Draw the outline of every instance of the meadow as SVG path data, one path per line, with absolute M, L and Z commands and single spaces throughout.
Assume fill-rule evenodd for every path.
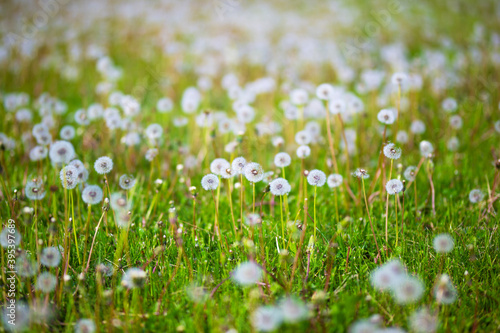
M 500 3 L 493 1 L 289 1 L 113 1 L 43 0 L 0 3 L 0 185 L 2 329 L 9 332 L 377 332 L 500 332 L 499 202 L 500 194 Z

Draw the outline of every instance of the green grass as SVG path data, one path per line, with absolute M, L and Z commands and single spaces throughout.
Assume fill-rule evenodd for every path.
M 498 291 L 500 287 L 498 220 L 498 186 L 500 171 L 493 162 L 499 158 L 498 134 L 492 124 L 499 120 L 498 65 L 489 60 L 479 63 L 469 60 L 463 70 L 455 72 L 462 81 L 438 94 L 431 89 L 433 75 L 425 75 L 423 90 L 402 93 L 411 103 L 401 114 L 397 127 L 409 131 L 410 123 L 417 118 L 426 124 L 425 134 L 411 135 L 408 144 L 395 143 L 403 150 L 402 157 L 394 162 L 392 177 L 402 179 L 405 168 L 420 163 L 419 142 L 429 140 L 434 146 L 433 158 L 424 160 L 417 177 L 417 208 L 414 187 L 409 185 L 399 198 L 404 205 L 404 216 L 398 207 L 398 226 L 405 222 L 396 247 L 394 196 L 389 196 L 388 239 L 385 243 L 385 191 L 379 179 L 372 188 L 383 140 L 376 99 L 383 91 L 359 95 L 366 109 L 344 125 L 357 132 L 356 153 L 349 157 L 349 171 L 339 144 L 343 135 L 337 117 L 331 117 L 335 151 L 340 171 L 353 191 L 354 201 L 343 186 L 338 193 L 339 224 L 336 219 L 334 191 L 325 185 L 316 190 L 317 241 L 312 245 L 314 188 L 308 184 L 306 204 L 299 190 L 305 183 L 300 160 L 296 156 L 295 133 L 303 128 L 300 120 L 287 120 L 278 104 L 289 96 L 279 89 L 259 96 L 253 104 L 257 114 L 244 135 L 222 134 L 215 125 L 207 129 L 196 126 L 195 118 L 198 113 L 222 110 L 233 117 L 232 102 L 219 84 L 222 75 L 232 70 L 239 76 L 241 85 L 267 75 L 263 67 L 243 61 L 237 68 L 226 68 L 214 77 L 214 87 L 205 93 L 197 114 L 185 115 L 179 103 L 185 89 L 196 84 L 199 56 L 186 51 L 183 73 L 177 70 L 175 57 L 162 56 L 161 49 L 116 19 L 107 23 L 120 36 L 106 44 L 111 59 L 125 71 L 115 88 L 127 94 L 134 92 L 143 109 L 132 121 L 144 129 L 151 123 L 160 123 L 165 131 L 157 146 L 160 154 L 150 163 L 143 157 L 152 144 L 143 139 L 137 147 L 127 147 L 119 142 L 127 131 L 107 129 L 104 119 L 95 120 L 85 127 L 74 122 L 75 110 L 97 102 L 107 106 L 107 99 L 93 92 L 101 78 L 95 69 L 95 61 L 86 59 L 78 63 L 82 75 L 74 82 L 63 80 L 57 68 L 40 65 L 46 54 L 65 51 L 68 45 L 61 39 L 41 50 L 31 59 L 19 60 L 20 72 L 9 70 L 10 64 L 2 65 L 0 89 L 4 93 L 27 92 L 33 101 L 44 91 L 68 103 L 68 113 L 54 116 L 53 139 L 59 138 L 60 127 L 71 123 L 78 133 L 71 141 L 80 160 L 84 162 L 90 174 L 87 183 L 100 185 L 108 198 L 104 177 L 94 171 L 94 161 L 102 155 L 113 158 L 114 168 L 107 176 L 110 191 L 124 193 L 118 182 L 122 174 L 133 174 L 138 182 L 126 195 L 132 203 L 130 228 L 121 229 L 116 226 L 116 213 L 99 203 L 88 208 L 81 198 L 81 188 L 64 191 L 59 178 L 59 167 L 51 165 L 49 157 L 37 163 L 29 160 L 29 151 L 37 142 L 32 136 L 24 142 L 21 136 L 42 120 L 36 111 L 31 123 L 18 123 L 13 113 L 0 106 L 0 129 L 5 135 L 16 140 L 16 148 L 0 150 L 1 173 L 0 216 L 4 227 L 13 218 L 23 238 L 17 253 L 26 252 L 37 262 L 43 247 L 63 245 L 65 254 L 58 267 L 48 268 L 37 264 L 37 272 L 49 271 L 58 277 L 56 290 L 47 294 L 35 289 L 36 277 L 16 277 L 16 296 L 34 309 L 29 332 L 72 332 L 78 319 L 92 318 L 99 332 L 225 332 L 232 328 L 240 332 L 253 332 L 251 314 L 261 305 L 273 305 L 288 294 L 304 300 L 310 310 L 307 319 L 295 324 L 281 324 L 278 332 L 346 332 L 354 322 L 380 313 L 384 327 L 397 326 L 409 331 L 408 320 L 414 311 L 426 305 L 438 311 L 439 332 L 493 332 L 500 329 Z M 233 187 L 240 177 L 231 178 L 233 211 L 238 229 L 234 235 L 226 180 L 221 181 L 218 212 L 222 243 L 214 232 L 215 210 L 212 194 L 201 187 L 201 178 L 210 172 L 208 165 L 216 157 L 232 160 L 240 155 L 281 177 L 283 172 L 273 164 L 274 154 L 284 150 L 292 155 L 292 164 L 284 170 L 293 189 L 288 196 L 289 216 L 286 231 L 287 254 L 277 252 L 283 243 L 278 197 L 272 197 L 263 181 L 256 184 L 256 211 L 262 215 L 262 225 L 252 230 L 245 224 L 240 230 L 240 190 Z M 370 283 L 370 272 L 389 260 L 398 259 L 425 283 L 425 294 L 416 304 L 398 305 L 390 294 L 376 291 Z M 471 4 L 462 4 L 463 27 L 456 13 L 449 13 L 442 27 L 458 48 L 444 51 L 451 60 L 467 50 L 461 46 L 471 42 L 459 28 L 471 33 L 476 15 L 483 17 L 486 28 L 496 32 L 499 24 L 490 15 L 494 2 L 470 10 Z M 374 54 L 372 65 L 350 64 L 357 74 L 352 83 L 342 83 L 331 65 L 295 64 L 301 79 L 316 85 L 328 81 L 354 92 L 362 70 L 380 68 L 390 77 L 395 70 Z M 411 60 L 430 48 L 440 49 L 439 39 L 426 36 L 406 18 L 420 9 L 412 7 L 393 19 L 403 37 L 414 32 L 416 37 L 406 39 Z M 324 142 L 310 145 L 312 152 L 303 163 L 304 170 L 321 169 L 328 175 L 333 172 L 324 119 L 318 119 Z M 238 286 L 230 277 L 240 263 L 253 259 L 266 269 L 260 284 L 249 287 Z M 431 290 L 442 272 L 448 274 L 459 295 L 453 304 L 438 306 Z M 274 147 L 270 136 L 258 136 L 253 127 L 266 116 L 282 125 L 283 147 Z M 371 217 L 382 256 L 379 260 L 362 195 L 361 182 L 348 173 L 359 167 L 366 169 L 371 176 L 365 181 Z M 457 99 L 464 127 L 456 131 L 448 126 L 450 114 L 442 112 L 441 101 L 449 96 Z M 143 287 L 129 290 L 120 284 L 125 270 L 136 266 L 145 270 L 148 276 Z M 47 195 L 38 202 L 29 200 L 23 191 L 31 175 L 44 179 Z M 449 232 L 456 244 L 451 254 L 437 254 L 432 245 L 435 235 Z M 157 113 L 155 103 L 161 96 L 171 97 L 175 104 L 172 113 Z M 252 186 L 244 179 L 243 218 L 252 211 Z M 1 248 L 3 299 L 7 301 L 7 249 Z M 379 47 L 387 44 L 393 32 L 389 27 L 372 38 Z M 470 203 L 469 192 L 477 187 L 487 194 L 482 203 Z M 114 266 L 114 274 L 105 278 L 95 268 L 100 262 Z M 191 154 L 200 158 L 196 168 L 177 168 Z M 427 5 L 430 20 L 446 10 L 442 4 Z M 455 135 L 461 141 L 457 152 L 447 149 L 447 141 Z M 172 125 L 176 116 L 185 116 L 190 120 L 186 128 Z M 95 36 L 93 31 L 81 34 L 77 41 L 84 45 Z M 34 304 L 51 309 L 52 315 L 33 320 L 41 311 Z M 225 152 L 224 146 L 233 140 L 239 142 L 233 154 Z M 370 20 L 370 6 L 358 3 L 364 18 Z M 277 85 L 287 81 L 283 67 L 275 77 Z M 395 125 L 388 126 L 387 139 L 394 142 Z M 435 215 L 432 206 L 430 172 L 435 192 Z M 480 53 L 490 55 L 489 42 L 483 42 Z M 397 94 L 391 94 L 389 105 L 397 105 Z M 204 291 L 198 298 L 191 296 L 196 287 Z M 300 249 L 295 274 L 292 281 L 294 259 Z M 95 237 L 88 271 L 84 270 Z M 388 176 L 389 159 L 383 158 Z M 178 41 L 191 38 L 180 34 Z M 170 84 L 161 86 L 166 77 Z M 151 49 L 145 57 L 143 48 Z M 493 211 L 487 211 L 491 200 Z

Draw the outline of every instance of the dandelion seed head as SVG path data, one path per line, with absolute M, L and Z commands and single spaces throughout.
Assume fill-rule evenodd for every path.
M 335 95 L 335 89 L 331 84 L 327 83 L 321 83 L 316 89 L 316 97 L 323 100 L 328 100 L 332 99 Z
M 458 138 L 456 137 L 451 137 L 447 142 L 447 146 L 448 150 L 453 151 L 457 151 L 459 147 L 460 143 Z
M 450 125 L 452 128 L 457 130 L 462 128 L 463 124 L 463 122 L 462 118 L 458 115 L 453 115 L 455 116 L 451 116 L 449 121 Z
M 398 280 L 404 276 L 404 268 L 398 260 L 393 260 L 379 267 L 372 272 L 370 277 L 370 281 L 373 287 L 381 291 L 386 291 L 391 289 L 396 285 Z
M 287 194 L 291 191 L 291 187 L 289 183 L 286 179 L 282 178 L 279 178 L 275 179 L 269 183 L 271 193 L 276 196 L 281 196 Z
M 367 170 L 360 168 L 358 168 L 351 174 L 355 177 L 361 179 L 365 179 L 369 178 L 369 174 L 368 174 Z
M 46 147 L 42 146 L 36 146 L 30 150 L 29 156 L 31 161 L 38 161 L 42 160 L 47 157 L 48 151 L 48 150 Z
M 327 181 L 327 185 L 331 188 L 335 188 L 341 186 L 343 182 L 343 176 L 339 174 L 332 174 L 328 176 Z
M 436 313 L 432 313 L 426 308 L 421 308 L 412 314 L 409 319 L 409 323 L 412 330 L 417 333 L 433 333 L 437 331 L 439 324 L 438 317 Z
M 244 169 L 246 164 L 247 163 L 245 158 L 243 157 L 238 157 L 234 159 L 231 164 L 232 174 L 237 175 L 244 173 Z
M 110 195 L 110 205 L 113 210 L 126 210 L 124 211 L 130 210 L 131 206 L 131 204 L 121 193 L 115 192 Z
M 469 195 L 469 199 L 471 203 L 476 203 L 480 202 L 484 199 L 485 195 L 483 191 L 479 189 L 474 189 L 470 191 Z
M 21 243 L 22 237 L 20 232 L 16 229 L 11 229 L 7 227 L 5 227 L 0 234 L 0 245 L 4 248 L 8 248 L 10 244 L 11 245 L 15 245 L 16 247 Z M 14 243 L 11 243 L 13 239 Z
M 451 304 L 456 301 L 457 296 L 457 292 L 451 281 L 449 276 L 446 274 L 442 274 L 439 279 L 434 288 L 434 296 L 438 304 Z
M 349 333 L 372 333 L 376 332 L 379 327 L 379 326 L 373 323 L 366 319 L 362 319 L 364 320 L 359 320 L 352 324 L 349 328 Z
M 97 173 L 102 174 L 106 174 L 110 172 L 113 168 L 113 163 L 112 159 L 106 156 L 105 156 L 98 158 L 95 162 L 94 167 Z
M 329 101 L 328 105 L 330 113 L 335 115 L 338 114 L 342 114 L 346 112 L 347 106 L 347 105 L 344 99 L 340 98 L 336 98 Z
M 129 189 L 133 188 L 136 182 L 136 179 L 131 175 L 130 175 L 125 174 L 120 177 L 119 182 L 120 187 L 125 190 L 129 190 Z
M 393 180 L 389 180 L 386 184 L 386 190 L 388 194 L 393 195 L 402 192 L 404 187 L 402 182 L 400 180 L 396 179 L 391 179 Z
M 9 309 L 7 304 L 2 307 L 2 317 L 3 327 L 6 331 L 17 332 L 21 332 L 29 328 L 31 320 L 31 312 L 29 306 L 23 301 L 17 300 L 14 305 L 14 309 Z M 15 326 L 12 325 L 12 316 L 10 315 L 13 311 L 15 314 Z
M 214 174 L 209 174 L 207 175 L 206 175 L 202 178 L 201 183 L 202 187 L 206 190 L 216 190 L 219 184 L 219 180 L 217 176 Z
M 434 150 L 433 144 L 428 141 L 424 140 L 420 142 L 419 147 L 421 156 L 426 157 L 427 157 L 432 154 L 433 154 Z
M 309 171 L 308 175 L 307 176 L 307 180 L 310 185 L 315 186 L 321 187 L 325 184 L 326 180 L 326 176 L 324 172 L 320 170 L 316 169 Z
M 394 143 L 389 143 L 384 146 L 383 151 L 384 155 L 388 158 L 394 160 L 399 159 L 401 156 L 402 151 L 401 148 L 396 147 Z
M 443 233 L 438 235 L 434 238 L 433 243 L 434 250 L 438 253 L 448 253 L 452 251 L 454 247 L 454 241 L 452 237 L 448 234 L 447 233 Z
M 295 105 L 297 106 L 301 106 L 306 104 L 309 98 L 307 91 L 303 89 L 295 89 L 290 92 L 290 102 Z
M 146 161 L 147 159 L 150 163 L 151 162 L 155 159 L 159 152 L 157 148 L 151 148 L 147 150 L 145 155 Z
M 450 97 L 446 98 L 442 101 L 441 106 L 443 109 L 445 111 L 450 113 L 455 111 L 456 110 L 458 105 L 456 100 L 453 98 Z
M 81 319 L 79 320 L 78 320 L 75 326 L 75 333 L 94 333 L 96 329 L 96 327 L 94 321 L 91 319 Z
M 396 117 L 393 109 L 383 109 L 378 113 L 377 118 L 380 122 L 386 125 L 390 125 L 393 124 L 396 119 Z
M 264 177 L 264 173 L 262 168 L 261 165 L 255 162 L 250 162 L 245 165 L 244 170 L 244 174 L 247 180 L 252 183 L 256 183 L 261 181 Z
M 296 133 L 295 138 L 296 143 L 300 145 L 308 145 L 312 140 L 311 134 L 307 131 L 303 130 Z
M 75 131 L 74 127 L 70 125 L 65 125 L 67 126 L 62 127 L 59 134 L 62 140 L 69 140 L 73 139 L 75 135 Z
M 163 129 L 161 125 L 157 124 L 151 124 L 146 128 L 145 133 L 146 137 L 153 141 L 158 139 L 162 137 L 163 133 Z
M 291 162 L 291 158 L 289 154 L 285 152 L 281 152 L 277 154 L 276 154 L 274 159 L 274 163 L 276 166 L 276 167 L 280 168 L 289 166 Z
M 75 188 L 78 182 L 78 169 L 74 166 L 72 165 L 68 165 L 61 169 L 60 174 L 60 179 L 62 184 L 64 188 L 69 189 Z
M 92 205 L 97 204 L 102 202 L 103 196 L 103 192 L 100 186 L 96 185 L 87 185 L 82 192 L 82 200 L 87 204 Z
M 405 131 L 401 130 L 397 132 L 396 137 L 396 141 L 399 143 L 404 144 L 408 143 L 409 139 L 408 133 Z
M 243 286 L 247 286 L 252 285 L 258 282 L 262 275 L 262 270 L 260 266 L 255 263 L 251 261 L 246 262 L 242 263 L 234 270 L 232 277 L 235 282 Z
M 424 122 L 420 120 L 415 120 L 411 123 L 410 127 L 410 131 L 415 134 L 423 134 L 426 130 L 426 126 Z
M 211 162 L 210 166 L 210 170 L 213 174 L 222 176 L 223 173 L 226 173 L 226 170 L 231 168 L 230 164 L 226 159 L 222 158 L 216 158 Z
M 129 288 L 127 289 L 142 288 L 145 284 L 147 275 L 145 271 L 139 268 L 129 268 L 124 274 L 122 277 L 121 284 L 124 287 Z
M 405 169 L 404 174 L 405 179 L 409 181 L 415 181 L 417 173 L 417 167 L 414 166 L 410 166 Z
M 262 223 L 262 219 L 259 213 L 249 213 L 245 218 L 245 223 L 250 226 L 256 226 Z
M 410 276 L 405 276 L 398 280 L 395 286 L 392 290 L 393 291 L 393 295 L 397 303 L 402 304 L 406 304 L 413 303 L 419 300 L 422 296 L 425 290 L 422 282 L 418 278 Z
M 41 177 L 36 177 L 38 178 L 33 178 L 27 181 L 26 188 L 25 186 L 25 191 L 26 197 L 31 200 L 40 200 L 44 198 L 46 193 L 44 183 Z
M 268 332 L 276 330 L 280 325 L 282 321 L 282 315 L 281 311 L 277 308 L 273 306 L 261 306 L 254 311 L 251 316 L 251 322 L 253 327 L 257 330 L 263 332 Z
M 45 266 L 48 267 L 55 267 L 59 266 L 61 259 L 61 255 L 60 250 L 56 247 L 48 247 L 43 249 L 40 258 L 40 263 Z
M 57 284 L 57 280 L 55 276 L 51 273 L 47 272 L 42 272 L 44 273 L 39 274 L 36 281 L 35 289 L 40 291 L 44 293 L 49 293 L 55 290 L 56 284 Z
M 49 153 L 49 158 L 51 159 L 52 163 L 58 165 L 63 164 L 67 164 L 75 157 L 75 153 L 73 145 L 67 141 L 56 141 L 50 146 Z
M 311 151 L 310 147 L 306 145 L 302 145 L 298 147 L 296 151 L 296 154 L 299 159 L 304 159 L 310 155 Z
M 283 321 L 289 323 L 294 323 L 298 322 L 307 318 L 308 314 L 308 309 L 302 300 L 290 297 L 288 297 L 279 301 L 278 306 L 280 310 L 283 317 Z
M 35 275 L 37 273 L 38 269 L 37 263 L 29 256 L 25 253 L 22 253 L 16 260 L 16 270 L 18 275 L 22 277 L 31 277 Z

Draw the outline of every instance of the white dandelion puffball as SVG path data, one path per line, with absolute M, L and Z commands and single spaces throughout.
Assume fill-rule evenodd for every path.
M 232 275 L 233 280 L 237 283 L 243 286 L 248 286 L 257 283 L 260 279 L 262 275 L 262 271 L 261 267 L 252 261 L 248 261 L 240 264 L 235 270 Z
M 393 295 L 397 303 L 402 304 L 406 304 L 413 303 L 419 300 L 422 296 L 425 290 L 423 282 L 419 279 L 415 277 L 409 276 L 405 276 L 398 280 L 393 290 Z
M 310 171 L 307 177 L 307 180 L 310 185 L 320 187 L 324 185 L 326 181 L 326 176 L 324 172 L 320 170 L 316 169 Z
M 424 140 L 420 142 L 419 147 L 421 156 L 426 157 L 433 154 L 434 150 L 433 144 L 428 141 Z
M 391 82 L 392 84 L 397 86 L 404 87 L 408 84 L 409 78 L 407 74 L 403 72 L 397 72 L 393 74 L 391 78 Z
M 415 120 L 411 123 L 410 127 L 410 131 L 415 134 L 423 134 L 426 130 L 426 126 L 424 122 L 420 120 Z
M 415 181 L 417 173 L 417 167 L 413 166 L 408 166 L 404 172 L 404 176 L 406 180 L 411 181 Z
M 284 321 L 289 323 L 293 323 L 298 322 L 307 318 L 309 310 L 302 300 L 290 297 L 285 298 L 279 301 L 278 306 L 281 311 Z
M 113 163 L 112 159 L 106 156 L 104 156 L 97 159 L 94 164 L 94 167 L 97 173 L 102 174 L 106 174 L 110 172 L 113 168 Z
M 443 110 L 450 113 L 455 111 L 456 110 L 458 105 L 456 100 L 453 98 L 449 97 L 445 99 L 444 99 L 441 104 Z
M 91 333 L 95 332 L 96 328 L 94 321 L 90 319 L 79 319 L 75 326 L 75 333 Z
M 55 141 L 50 147 L 49 152 L 49 156 L 53 164 L 67 164 L 75 157 L 75 153 L 73 145 L 67 141 Z
M 346 112 L 347 106 L 346 102 L 343 99 L 339 98 L 335 98 L 329 102 L 329 109 L 330 113 L 334 115 L 338 114 L 342 114 Z
M 457 292 L 451 281 L 449 276 L 446 274 L 442 274 L 440 278 L 436 284 L 433 291 L 435 299 L 436 299 L 437 303 L 442 304 L 451 304 L 456 301 L 457 296 Z
M 402 151 L 401 148 L 396 147 L 394 143 L 389 143 L 384 146 L 383 151 L 384 154 L 387 158 L 395 160 L 400 158 L 401 156 Z
M 254 183 L 260 182 L 263 178 L 264 177 L 264 173 L 262 168 L 260 164 L 253 162 L 249 162 L 249 163 L 245 165 L 244 172 L 244 174 L 246 178 L 249 182 Z
M 73 139 L 75 135 L 75 131 L 74 127 L 70 125 L 65 125 L 67 126 L 62 127 L 60 131 L 60 135 L 61 139 L 65 140 L 69 140 Z
M 457 129 L 457 130 L 462 128 L 463 124 L 463 122 L 462 118 L 458 115 L 454 115 L 450 117 L 449 121 L 450 127 L 454 128 L 452 129 Z
M 343 181 L 343 176 L 339 174 L 332 174 L 328 176 L 327 181 L 327 185 L 331 188 L 335 188 L 341 186 L 341 185 Z
M 423 308 L 416 311 L 411 315 L 409 320 L 410 326 L 414 332 L 419 333 L 433 333 L 437 331 L 439 324 L 437 313 L 431 313 L 428 308 Z
M 447 233 L 443 233 L 438 235 L 434 238 L 433 243 L 434 250 L 438 253 L 448 253 L 452 251 L 454 247 L 454 241 L 452 237 L 448 234 Z
M 76 187 L 78 183 L 78 171 L 75 166 L 70 165 L 68 165 L 61 169 L 60 174 L 60 179 L 63 187 L 67 189 L 72 189 Z
M 303 130 L 296 133 L 295 138 L 296 143 L 300 145 L 308 145 L 312 140 L 311 134 L 308 131 L 304 130 Z
M 316 95 L 319 99 L 324 100 L 329 100 L 333 98 L 335 94 L 335 89 L 332 85 L 327 83 L 322 83 L 324 84 L 320 84 L 316 89 Z
M 35 289 L 40 291 L 44 293 L 48 293 L 52 292 L 55 288 L 57 283 L 57 278 L 52 274 L 48 272 L 44 272 L 37 276 L 36 282 Z
M 170 112 L 173 108 L 173 103 L 171 99 L 167 97 L 163 97 L 158 100 L 156 106 L 157 110 L 161 113 L 165 113 Z
M 484 192 L 479 189 L 474 189 L 470 191 L 469 195 L 469 199 L 471 203 L 476 203 L 480 202 L 484 199 L 485 195 Z
M 386 184 L 386 190 L 388 194 L 393 195 L 394 195 L 403 191 L 403 184 L 400 180 L 396 179 L 391 179 L 393 180 L 389 180 Z
M 252 326 L 257 330 L 263 332 L 268 332 L 276 330 L 280 326 L 282 322 L 282 315 L 281 310 L 273 306 L 261 306 L 255 310 L 252 314 L 251 319 Z
M 131 175 L 130 175 L 125 174 L 120 177 L 119 182 L 120 187 L 125 190 L 131 189 L 135 185 L 136 181 L 136 179 Z
M 368 174 L 367 170 L 360 168 L 359 168 L 352 172 L 352 174 L 353 176 L 360 179 L 367 179 L 369 178 L 369 174 Z
M 297 148 L 296 153 L 297 157 L 301 159 L 304 159 L 310 155 L 311 151 L 310 147 L 306 145 L 302 145 Z
M 274 159 L 274 163 L 276 166 L 276 167 L 280 168 L 289 166 L 291 163 L 291 158 L 289 154 L 285 152 L 281 152 L 277 154 L 276 154 Z
M 389 290 L 394 287 L 396 283 L 399 279 L 405 275 L 404 267 L 399 260 L 392 260 L 377 268 L 371 273 L 370 277 L 370 281 L 373 287 L 381 291 L 385 291 Z
M 262 219 L 259 213 L 249 213 L 245 218 L 245 223 L 250 226 L 255 226 L 260 224 L 261 222 L 262 224 Z
M 82 200 L 86 203 L 90 205 L 92 205 L 97 204 L 101 202 L 103 198 L 103 192 L 100 186 L 96 185 L 87 185 L 82 192 Z
M 246 164 L 247 163 L 245 158 L 243 157 L 237 157 L 232 161 L 231 166 L 232 174 L 237 175 L 243 174 L 244 172 L 244 168 Z
M 56 247 L 48 247 L 43 249 L 40 258 L 40 263 L 45 266 L 48 267 L 57 267 L 60 263 L 61 259 L 61 255 L 60 250 Z
M 25 194 L 28 199 L 33 200 L 40 200 L 44 198 L 46 193 L 44 183 L 41 177 L 39 177 L 28 180 L 25 189 Z
M 219 181 L 218 177 L 214 174 L 208 174 L 203 177 L 201 181 L 201 184 L 204 189 L 208 191 L 209 190 L 213 190 L 217 189 L 218 185 L 219 185 Z
M 390 125 L 393 124 L 396 119 L 396 117 L 394 111 L 391 109 L 383 109 L 378 113 L 377 118 L 380 122 L 386 125 Z
M 122 277 L 121 284 L 123 286 L 129 289 L 140 288 L 141 288 L 145 285 L 147 275 L 145 271 L 139 268 L 129 268 Z
M 290 92 L 290 102 L 295 105 L 297 106 L 301 106 L 306 104 L 309 98 L 307 91 L 303 89 L 295 89 Z
M 286 179 L 282 178 L 277 178 L 270 182 L 270 190 L 273 195 L 277 196 L 281 196 L 287 194 L 291 191 L 291 187 L 289 183 Z
M 146 137 L 147 137 L 151 140 L 155 140 L 161 138 L 163 134 L 163 129 L 161 125 L 157 124 L 151 124 L 146 128 L 145 133 Z
M 231 168 L 230 164 L 226 159 L 222 158 L 216 158 L 211 162 L 210 167 L 210 171 L 214 174 L 222 176 L 223 174 L 227 174 L 226 170 Z M 228 177 L 223 177 L 226 178 Z
M 21 234 L 17 229 L 13 229 L 5 227 L 0 234 L 0 245 L 4 248 L 8 248 L 9 246 L 10 245 L 14 245 L 17 247 L 21 242 L 22 238 Z M 12 244 L 12 238 L 15 242 Z

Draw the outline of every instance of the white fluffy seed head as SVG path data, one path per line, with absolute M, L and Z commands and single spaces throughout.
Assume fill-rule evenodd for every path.
M 443 233 L 438 235 L 434 238 L 433 243 L 434 250 L 438 253 L 448 253 L 452 251 L 454 247 L 454 241 L 452 237 L 448 234 L 447 233 Z
M 380 122 L 386 125 L 390 125 L 393 124 L 396 119 L 396 117 L 393 109 L 383 109 L 378 113 L 377 118 Z
M 264 177 L 264 173 L 262 168 L 260 164 L 254 162 L 250 162 L 245 166 L 244 170 L 244 174 L 246 178 L 249 182 L 254 183 L 260 182 L 263 178 Z
M 302 145 L 298 147 L 296 151 L 296 154 L 299 159 L 304 159 L 310 155 L 311 151 L 310 147 L 306 145 Z
M 419 147 L 421 155 L 421 156 L 426 157 L 427 157 L 433 153 L 434 152 L 434 148 L 432 144 L 428 141 L 424 140 L 420 142 Z
M 219 181 L 218 177 L 214 174 L 208 174 L 203 177 L 201 181 L 201 184 L 204 189 L 208 191 L 209 190 L 213 190 L 217 189 L 218 185 L 219 185 Z
M 394 143 L 389 143 L 384 146 L 383 151 L 384 154 L 387 158 L 395 160 L 400 158 L 401 156 L 402 151 L 401 148 L 396 147 Z
M 289 154 L 285 152 L 281 152 L 277 154 L 276 154 L 274 159 L 274 163 L 276 166 L 276 167 L 280 168 L 289 166 L 291 162 L 291 158 Z
M 310 185 L 320 187 L 324 185 L 326 181 L 326 176 L 324 172 L 320 170 L 316 169 L 310 171 L 307 177 L 307 180 Z
M 406 180 L 411 181 L 415 181 L 417 172 L 417 168 L 414 166 L 408 166 L 404 172 L 404 176 Z
M 291 191 L 291 187 L 289 183 L 286 179 L 282 178 L 277 178 L 270 182 L 270 190 L 273 195 L 277 196 L 281 196 L 287 194 Z
M 101 202 L 103 198 L 103 193 L 102 188 L 97 185 L 90 185 L 85 187 L 85 188 L 82 192 L 82 200 L 86 203 L 90 205 L 92 205 L 97 204 Z
M 469 195 L 469 199 L 471 203 L 477 203 L 483 200 L 485 196 L 484 192 L 482 190 L 478 189 L 474 189 L 470 191 Z
M 259 265 L 251 261 L 249 261 L 240 264 L 233 273 L 232 277 L 235 282 L 239 284 L 244 286 L 248 286 L 257 283 L 260 279 L 262 275 L 262 270 Z
M 389 180 L 386 184 L 386 190 L 388 194 L 393 195 L 400 193 L 403 189 L 404 188 L 403 184 L 400 180 L 396 179 L 391 179 L 393 180 Z
M 220 175 L 226 174 L 226 170 L 231 168 L 230 164 L 226 159 L 222 158 L 216 158 L 211 162 L 210 166 L 210 170 L 213 174 Z
M 243 173 L 245 171 L 243 171 L 246 164 L 247 163 L 245 158 L 243 157 L 238 157 L 234 159 L 231 164 L 231 170 L 233 175 L 239 175 Z
M 335 188 L 341 186 L 343 179 L 342 175 L 338 174 L 332 174 L 328 176 L 327 181 L 327 185 L 331 188 Z
M 104 156 L 97 159 L 94 164 L 94 167 L 97 173 L 102 174 L 106 174 L 110 172 L 113 168 L 113 163 L 112 159 L 106 156 Z

